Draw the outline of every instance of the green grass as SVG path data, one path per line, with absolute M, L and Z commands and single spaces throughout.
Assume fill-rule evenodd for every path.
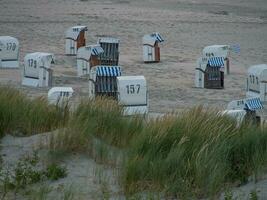
M 0 86 L 0 137 L 7 133 L 17 133 L 21 135 L 29 135 L 40 132 L 49 131 L 58 127 L 62 124 L 67 116 L 66 110 L 62 110 L 55 106 L 49 105 L 48 104 L 45 98 L 39 98 L 32 100 L 28 98 L 23 94 L 17 90 L 9 87 Z
M 48 198 L 50 191 L 51 193 L 52 189 L 50 186 L 46 185 L 41 185 L 40 187 L 31 192 L 31 193 L 29 197 L 30 200 L 46 200 L 50 198 Z
M 133 193 L 144 190 L 161 191 L 170 196 L 177 196 L 182 198 L 193 197 L 214 196 L 231 184 L 236 183 L 245 183 L 248 177 L 256 174 L 260 172 L 262 168 L 267 166 L 267 130 L 260 130 L 259 128 L 244 124 L 237 129 L 236 123 L 229 118 L 218 115 L 216 111 L 208 111 L 200 107 L 185 112 L 178 116 L 167 115 L 163 118 L 151 122 L 136 139 L 132 144 L 129 155 L 124 167 L 124 175 L 123 184 L 127 193 Z
M 179 115 L 170 114 L 158 119 L 147 121 L 141 116 L 123 117 L 123 109 L 116 102 L 109 99 L 101 98 L 94 100 L 82 100 L 76 109 L 70 113 L 55 106 L 51 106 L 43 99 L 30 100 L 15 89 L 0 87 L 0 134 L 19 132 L 25 135 L 57 129 L 50 139 L 49 148 L 54 152 L 63 152 L 70 151 L 91 153 L 95 160 L 104 163 L 116 163 L 121 170 L 121 183 L 126 194 L 131 196 L 144 192 L 148 194 L 153 193 L 173 197 L 187 198 L 210 197 L 216 198 L 219 193 L 226 190 L 231 186 L 246 183 L 249 177 L 258 178 L 267 166 L 267 129 L 256 127 L 250 124 L 237 125 L 235 121 L 227 117 L 219 115 L 217 110 L 207 110 L 201 107 L 185 111 Z M 109 159 L 117 159 L 116 155 L 110 156 L 114 148 L 119 150 L 124 162 L 113 162 Z
M 22 157 L 19 160 L 12 171 L 7 167 L 5 168 L 1 168 L 0 171 L 0 193 L 3 191 L 7 192 L 9 189 L 10 191 L 14 190 L 16 191 L 20 189 L 24 189 L 29 185 L 30 185 L 42 182 L 46 180 L 54 181 L 59 179 L 64 178 L 67 176 L 67 172 L 66 168 L 55 163 L 53 163 L 49 164 L 45 170 L 43 166 L 42 168 L 39 163 L 40 159 L 37 154 L 34 154 L 34 155 Z
M 103 161 L 103 156 L 107 157 L 109 150 L 106 145 L 94 145 L 93 140 L 96 138 L 105 143 L 116 147 L 122 149 L 126 152 L 126 161 L 123 165 L 122 184 L 127 194 L 133 194 L 142 191 L 160 191 L 168 196 L 193 197 L 214 196 L 226 188 L 234 183 L 242 184 L 246 182 L 249 176 L 257 176 L 263 167 L 267 166 L 267 131 L 260 129 L 249 124 L 238 127 L 235 121 L 224 116 L 219 115 L 217 110 L 206 110 L 200 107 L 187 111 L 179 115 L 166 115 L 165 117 L 147 122 L 141 117 L 122 117 L 123 110 L 115 102 L 108 99 L 98 99 L 94 101 L 89 100 L 81 102 L 76 111 L 70 117 L 69 126 L 64 129 L 63 134 L 59 134 L 57 139 L 53 141 L 54 149 L 64 149 L 75 151 L 89 151 L 93 149 L 99 157 L 99 160 Z
M 67 172 L 66 168 L 58 165 L 59 164 L 53 163 L 49 165 L 48 164 L 45 174 L 47 178 L 54 181 L 67 176 Z
M 70 186 L 65 186 L 63 192 L 62 190 L 62 195 L 61 199 L 64 200 L 68 200 L 79 199 L 79 196 L 72 185 L 68 185 Z
M 106 141 L 110 144 L 121 147 L 127 146 L 133 137 L 141 131 L 143 127 L 143 119 L 140 117 L 123 117 L 123 108 L 118 105 L 115 101 L 109 99 L 101 98 L 94 100 L 88 100 L 81 102 L 77 110 L 73 115 L 73 119 L 72 123 L 84 127 L 83 131 Z
M 100 98 L 95 100 L 83 100 L 75 111 L 71 113 L 69 121 L 65 129 L 62 129 L 57 135 L 50 137 L 50 148 L 55 149 L 67 150 L 74 151 L 91 151 L 93 144 L 93 139 L 96 138 L 104 140 L 107 144 L 122 148 L 127 147 L 132 139 L 133 138 L 140 133 L 143 128 L 144 124 L 143 118 L 139 116 L 129 117 L 124 117 L 122 114 L 124 109 L 118 105 L 115 101 L 108 99 L 104 98 Z

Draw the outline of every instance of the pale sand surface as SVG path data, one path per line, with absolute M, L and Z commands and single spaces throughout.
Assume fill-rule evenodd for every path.
M 43 51 L 55 53 L 57 61 L 55 68 L 55 85 L 68 85 L 73 86 L 77 93 L 82 92 L 87 92 L 87 82 L 76 79 L 61 81 L 61 76 L 76 76 L 75 57 L 64 57 L 64 32 L 68 27 L 79 24 L 87 25 L 89 29 L 87 36 L 87 44 L 95 44 L 98 35 L 109 35 L 117 37 L 121 40 L 120 51 L 120 64 L 123 68 L 124 75 L 145 75 L 149 85 L 149 92 L 150 112 L 165 112 L 175 109 L 181 109 L 193 106 L 197 104 L 203 104 L 220 107 L 226 106 L 228 102 L 234 99 L 244 97 L 246 70 L 250 65 L 267 62 L 267 51 L 266 47 L 267 41 L 267 4 L 265 0 L 250 1 L 210 0 L 195 1 L 191 0 L 184 1 L 166 0 L 129 1 L 125 0 L 103 1 L 55 0 L 51 1 L 45 0 L 36 1 L 32 0 L 1 0 L 0 27 L 0 35 L 10 35 L 18 38 L 21 45 L 21 62 L 26 53 L 38 51 Z M 214 44 L 241 44 L 241 54 L 231 54 L 231 75 L 226 77 L 224 90 L 210 90 L 194 88 L 194 69 L 198 58 L 204 46 Z M 154 31 L 160 32 L 166 40 L 161 46 L 161 54 L 162 62 L 158 64 L 142 64 L 141 36 Z M 20 85 L 20 72 L 15 70 L 0 70 L 0 81 L 4 82 L 10 79 L 15 85 Z
M 52 189 L 48 199 L 60 199 L 62 192 L 66 188 L 72 187 L 76 198 L 74 199 L 104 199 L 104 193 L 108 193 L 112 199 L 123 199 L 122 190 L 119 186 L 118 173 L 118 168 L 105 166 L 97 163 L 86 154 L 73 154 L 65 156 L 59 155 L 53 158 L 49 154 L 45 149 L 40 149 L 40 144 L 47 140 L 47 136 L 52 133 L 44 133 L 28 137 L 15 137 L 8 135 L 3 138 L 0 144 L 2 158 L 6 169 L 13 170 L 19 159 L 27 155 L 32 156 L 34 150 L 39 152 L 40 161 L 38 165 L 45 167 L 49 162 L 56 162 L 61 164 L 59 165 L 66 167 L 67 171 L 67 177 L 54 182 L 47 181 L 42 184 L 45 185 L 49 185 Z M 7 199 L 14 199 L 14 195 L 9 195 Z M 38 188 L 38 185 L 33 185 L 33 188 Z M 20 195 L 18 199 L 24 198 L 25 197 Z
M 134 1 L 126 0 L 115 0 L 111 1 L 99 0 L 92 1 L 66 0 L 0 0 L 0 35 L 10 35 L 18 38 L 21 46 L 20 60 L 21 64 L 26 53 L 41 51 L 54 53 L 56 57 L 56 64 L 54 68 L 54 86 L 72 86 L 76 93 L 76 97 L 87 96 L 88 87 L 86 79 L 76 78 L 75 57 L 65 57 L 64 52 L 64 32 L 68 27 L 79 24 L 88 26 L 87 44 L 95 44 L 99 35 L 109 35 L 117 37 L 121 40 L 120 51 L 120 64 L 125 75 L 144 75 L 148 79 L 150 112 L 164 113 L 175 109 L 179 110 L 201 104 L 208 106 L 224 108 L 230 100 L 244 97 L 245 93 L 246 71 L 249 66 L 254 64 L 267 63 L 267 0 L 138 0 Z M 225 78 L 225 90 L 194 89 L 194 71 L 196 60 L 199 56 L 203 47 L 211 44 L 241 44 L 241 54 L 231 53 L 231 74 Z M 142 52 L 141 39 L 143 35 L 155 31 L 160 32 L 166 41 L 161 46 L 161 63 L 155 64 L 143 64 L 142 59 Z M 47 94 L 48 89 L 38 89 L 21 87 L 20 70 L 0 70 L 0 82 L 20 88 L 30 96 L 38 96 Z M 97 165 L 92 161 L 81 156 L 73 156 L 70 162 L 76 163 L 73 168 L 78 168 L 83 176 L 88 172 L 81 170 L 81 165 L 88 165 L 88 169 Z M 89 183 L 92 188 L 91 192 L 98 189 L 93 180 Z M 264 180 L 260 186 L 261 190 L 267 190 L 267 184 Z M 71 170 L 69 177 L 76 177 L 75 172 Z M 267 199 L 266 193 L 262 199 Z

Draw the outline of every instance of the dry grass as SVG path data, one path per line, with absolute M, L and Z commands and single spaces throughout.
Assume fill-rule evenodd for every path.
M 249 176 L 258 174 L 263 168 L 267 166 L 267 130 L 260 130 L 259 128 L 244 124 L 237 129 L 236 122 L 226 117 L 220 116 L 217 111 L 205 110 L 199 106 L 178 116 L 169 115 L 151 122 L 136 139 L 132 144 L 128 159 L 124 167 L 124 184 L 126 193 L 133 193 L 144 190 L 155 191 L 161 191 L 167 195 L 185 198 L 192 197 L 214 196 L 229 185 L 246 182 Z
M 198 107 L 184 112 L 179 115 L 170 114 L 158 119 L 146 121 L 140 116 L 127 117 L 123 116 L 123 109 L 115 101 L 108 99 L 85 100 L 81 101 L 76 110 L 70 113 L 55 106 L 49 106 L 44 99 L 30 100 L 14 89 L 1 87 L 0 92 L 0 128 L 1 134 L 17 131 L 21 132 L 25 135 L 60 128 L 50 137 L 49 148 L 55 152 L 77 151 L 90 153 L 97 162 L 119 165 L 122 170 L 121 179 L 126 194 L 136 194 L 143 192 L 169 196 L 175 196 L 183 198 L 201 197 L 205 196 L 214 197 L 223 190 L 230 186 L 245 183 L 251 175 L 256 179 L 267 165 L 267 130 L 258 128 L 248 124 L 237 125 L 235 121 L 219 114 L 217 110 L 208 110 Z M 125 162 L 117 162 L 118 156 Z M 116 152 L 111 156 L 111 152 Z
M 139 116 L 129 117 L 124 117 L 122 113 L 123 113 L 123 108 L 118 105 L 115 101 L 108 99 L 104 98 L 100 98 L 95 100 L 83 100 L 75 111 L 71 113 L 69 121 L 65 128 L 63 129 L 56 135 L 51 138 L 50 145 L 52 149 L 57 149 L 75 151 L 85 151 L 92 150 L 91 148 L 93 144 L 93 139 L 96 138 L 103 140 L 107 144 L 122 148 L 128 147 L 130 142 L 132 138 L 139 134 L 143 128 L 144 123 L 143 118 Z
M 15 89 L 1 86 L 0 89 L 0 136 L 2 136 L 6 133 L 17 133 L 21 135 L 29 135 L 41 132 L 49 131 L 57 128 L 64 124 L 65 119 L 67 110 L 60 109 L 56 106 L 48 105 L 47 100 L 43 98 L 39 98 L 32 100 L 28 98 L 22 93 Z

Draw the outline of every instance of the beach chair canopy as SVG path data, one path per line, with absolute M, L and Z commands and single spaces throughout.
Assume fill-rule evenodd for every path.
M 267 81 L 267 64 L 259 64 L 261 65 L 256 65 L 249 67 L 248 72 L 248 76 L 253 75 L 257 77 L 259 77 L 260 81 Z
M 92 47 L 91 48 L 91 54 L 96 56 L 99 55 L 104 52 L 103 48 L 101 46 L 97 45 L 96 45 Z
M 253 111 L 261 109 L 263 109 L 263 105 L 259 97 L 251 97 L 244 99 L 234 100 L 229 103 L 227 107 L 227 110 L 249 110 Z
M 86 31 L 88 30 L 86 26 L 73 26 L 75 27 L 71 27 L 66 31 L 65 35 L 65 39 L 68 39 L 77 40 L 78 37 L 81 31 Z
M 207 46 L 204 48 L 202 53 L 204 57 L 221 57 L 225 58 L 228 57 L 229 52 L 230 48 L 230 46 L 228 45 L 210 45 L 212 46 Z
M 101 46 L 97 45 L 90 45 L 88 46 L 82 47 L 78 49 L 77 55 L 77 59 L 80 59 L 89 60 L 92 55 L 95 56 L 97 56 L 104 52 L 103 48 Z
M 73 91 L 72 87 L 52 87 L 48 92 L 48 99 L 49 103 L 54 104 L 56 104 L 61 105 L 59 104 L 66 102 L 67 104 L 68 100 L 72 97 L 74 91 Z
M 55 87 L 51 88 L 48 92 L 48 97 L 50 97 L 54 95 L 54 94 L 61 93 L 67 93 L 72 94 L 74 92 L 72 87 Z
M 96 69 L 96 75 L 99 76 L 105 76 L 112 77 L 121 76 L 121 67 L 119 66 L 97 66 Z
M 38 78 L 39 76 L 39 71 L 40 67 L 45 68 L 43 69 L 48 69 L 51 67 L 51 63 L 53 63 L 55 59 L 54 60 L 54 55 L 50 53 L 40 52 L 36 52 L 34 53 L 30 53 L 25 56 L 24 61 L 24 75 L 29 77 Z
M 119 39 L 112 37 L 101 37 L 99 38 L 98 39 L 98 43 L 118 43 L 121 41 Z
M 250 99 L 246 99 L 245 102 L 245 109 L 248 110 L 254 111 L 256 110 L 263 109 L 263 106 L 260 100 L 260 98 L 248 98 Z
M 35 53 L 30 53 L 25 56 L 24 61 L 25 66 L 30 65 L 28 66 L 36 67 L 35 63 L 32 64 L 29 60 L 34 60 L 32 61 L 36 62 L 36 64 L 40 66 L 40 65 L 44 67 L 45 63 L 51 64 L 51 63 L 55 62 L 55 59 L 54 54 L 42 52 L 33 52 Z M 51 65 L 47 65 L 48 69 L 50 66 Z
M 209 57 L 208 64 L 209 66 L 214 67 L 220 67 L 224 66 L 224 58 L 222 57 L 211 57 L 210 59 Z
M 155 33 L 149 34 L 143 36 L 143 44 L 146 45 L 154 46 L 156 42 L 159 42 L 160 43 L 164 41 L 164 40 L 160 34 L 156 32 Z
M 1 61 L 5 61 L 18 60 L 19 42 L 16 38 L 9 36 L 0 36 L 0 59 Z

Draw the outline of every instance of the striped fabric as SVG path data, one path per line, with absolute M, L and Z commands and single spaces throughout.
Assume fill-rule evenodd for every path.
M 208 64 L 209 66 L 214 67 L 219 67 L 224 66 L 224 58 L 222 57 L 211 57 L 210 59 L 209 57 Z
M 151 36 L 152 37 L 156 39 L 156 41 L 161 42 L 165 41 L 164 40 L 159 33 L 152 33 Z
M 249 99 L 246 99 L 245 105 L 248 110 L 254 111 L 259 109 L 263 109 L 263 106 L 260 100 L 260 98 L 253 98 Z
M 103 48 L 99 46 L 95 47 L 94 46 L 91 50 L 91 54 L 96 56 L 104 52 Z
M 107 76 L 112 77 L 121 76 L 121 67 L 117 66 L 98 66 L 96 70 L 96 75 L 99 76 Z

